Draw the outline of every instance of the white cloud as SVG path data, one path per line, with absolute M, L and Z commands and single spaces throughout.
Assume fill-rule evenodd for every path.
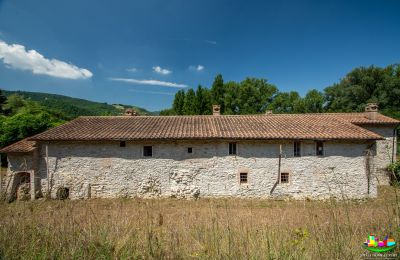
M 109 79 L 114 81 L 118 81 L 135 84 L 149 85 L 160 86 L 176 88 L 184 88 L 188 87 L 187 85 L 170 82 L 161 81 L 157 80 L 142 80 L 127 78 L 109 78 Z
M 159 74 L 166 75 L 170 74 L 173 72 L 170 70 L 161 68 L 160 66 L 155 66 L 154 68 L 153 66 L 153 71 Z
M 198 71 L 199 72 L 204 70 L 206 68 L 202 65 L 199 65 L 195 66 L 191 65 L 190 67 L 189 65 L 189 70 L 196 71 Z
M 137 69 L 133 67 L 134 68 L 131 68 L 125 69 L 129 72 L 137 72 Z
M 46 75 L 59 78 L 74 79 L 85 79 L 90 78 L 94 75 L 89 70 L 81 68 L 69 63 L 55 59 L 47 59 L 41 54 L 34 50 L 29 50 L 27 51 L 23 45 L 16 44 L 8 45 L 5 41 L 0 41 L 0 58 L 8 67 L 21 70 L 28 70 L 35 74 Z
M 150 94 L 161 95 L 168 95 L 173 96 L 176 94 L 174 93 L 166 92 L 150 91 L 143 91 L 130 89 L 129 91 L 131 92 L 140 93 Z
M 212 45 L 216 45 L 218 43 L 216 41 L 210 40 L 204 40 L 204 42 L 205 42 Z
M 197 71 L 201 71 L 204 70 L 204 66 L 202 65 L 198 65 L 196 68 Z

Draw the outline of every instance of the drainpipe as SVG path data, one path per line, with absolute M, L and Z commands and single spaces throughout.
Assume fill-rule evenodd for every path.
M 280 181 L 281 174 L 280 172 L 281 166 L 282 150 L 282 144 L 279 144 L 279 148 L 278 163 L 278 173 L 277 177 L 278 177 L 274 185 L 270 191 L 270 193 L 271 195 L 279 183 Z

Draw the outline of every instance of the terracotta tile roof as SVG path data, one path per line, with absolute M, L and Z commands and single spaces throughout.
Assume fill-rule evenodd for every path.
M 380 135 L 376 134 L 339 117 L 325 114 L 292 114 L 290 115 L 252 115 L 230 116 L 133 116 L 93 117 L 81 117 L 65 124 L 34 136 L 30 140 L 44 141 L 59 140 L 73 140 L 77 141 L 92 140 L 182 140 L 207 139 L 255 140 L 268 139 L 298 139 L 325 140 L 346 139 L 353 140 L 382 139 Z
M 32 151 L 36 148 L 34 147 L 36 143 L 35 141 L 31 141 L 27 138 L 25 139 L 24 139 L 15 143 L 0 149 L 0 153 L 27 153 Z
M 361 113 L 324 113 L 324 115 L 340 118 L 350 122 L 354 124 L 361 125 L 395 125 L 400 123 L 400 121 L 378 113 L 376 118 L 377 119 L 373 120 L 368 119 L 367 114 L 368 113 L 363 112 Z

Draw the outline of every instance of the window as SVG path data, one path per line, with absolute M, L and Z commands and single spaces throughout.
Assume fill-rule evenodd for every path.
M 280 178 L 280 183 L 289 183 L 289 173 L 287 172 L 282 172 Z
M 317 142 L 316 143 L 316 155 L 319 156 L 323 156 L 324 151 L 323 146 L 323 142 L 319 141 Z
M 301 155 L 301 143 L 299 142 L 294 142 L 294 157 L 300 157 Z
M 187 152 L 191 154 L 192 152 L 192 147 L 188 147 L 187 150 Z
M 237 154 L 236 143 L 229 143 L 229 155 L 235 155 Z
M 152 146 L 144 146 L 143 149 L 143 156 L 148 157 L 152 157 Z
M 248 173 L 240 173 L 240 184 L 247 184 L 248 182 Z
M 126 147 L 126 142 L 124 141 L 120 141 L 120 147 Z

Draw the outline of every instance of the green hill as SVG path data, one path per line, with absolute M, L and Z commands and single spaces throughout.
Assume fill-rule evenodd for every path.
M 110 104 L 91 101 L 62 95 L 43 93 L 38 92 L 16 91 L 12 91 L 4 90 L 4 93 L 7 97 L 13 94 L 23 95 L 24 99 L 35 101 L 39 103 L 49 109 L 55 111 L 60 112 L 68 118 L 71 119 L 81 116 L 116 115 L 121 115 L 126 108 L 131 108 L 137 111 L 141 115 L 153 115 L 154 113 L 147 110 L 143 108 L 138 107 L 129 105 L 115 104 Z

